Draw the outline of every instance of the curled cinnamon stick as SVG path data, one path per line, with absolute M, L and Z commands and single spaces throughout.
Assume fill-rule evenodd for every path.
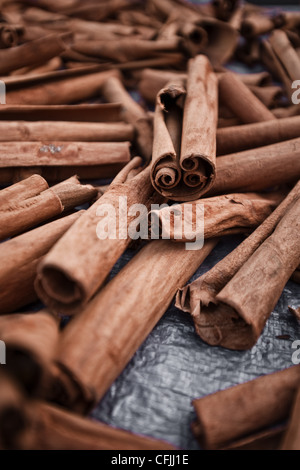
M 246 436 L 251 433 L 264 429 L 287 418 L 300 382 L 300 368 L 296 366 L 268 375 L 256 379 L 193 401 L 197 416 L 197 421 L 193 426 L 193 430 L 202 445 L 207 449 L 217 449 L 235 440 Z
M 6 348 L 7 360 L 6 369 L 25 390 L 27 393 L 34 394 L 41 393 L 41 388 L 49 386 L 49 378 L 50 368 L 55 354 L 59 333 L 59 323 L 57 319 L 46 311 L 42 311 L 37 313 L 33 313 L 4 315 L 0 316 L 0 337 L 5 342 Z
M 208 241 L 200 251 L 186 251 L 184 245 L 158 240 L 149 243 L 118 273 L 108 285 L 104 287 L 84 310 L 69 323 L 62 334 L 57 355 L 57 361 L 61 368 L 61 372 L 69 382 L 69 388 L 65 392 L 65 398 L 61 397 L 64 406 L 80 411 L 85 411 L 94 403 L 98 402 L 129 361 L 134 353 L 147 336 L 166 310 L 171 302 L 177 287 L 185 283 L 214 247 L 217 242 L 213 241 Z M 96 355 L 90 356 L 90 344 L 94 343 L 95 339 L 101 346 Z M 134 288 L 131 287 L 134 279 Z
M 223 74 L 219 81 L 219 90 L 221 102 L 227 106 L 242 122 L 246 123 L 267 121 L 276 119 L 272 113 L 250 90 L 239 78 L 237 75 L 229 72 Z
M 263 222 L 268 215 L 273 211 L 285 196 L 281 193 L 275 193 L 261 194 L 250 193 L 244 194 L 232 194 L 210 198 L 205 198 L 183 204 L 167 207 L 157 211 L 152 211 L 153 217 L 158 217 L 161 233 L 166 235 L 172 240 L 179 242 L 184 242 L 193 241 L 202 235 L 207 239 L 232 234 L 243 233 L 255 228 Z M 197 232 L 197 206 L 203 205 L 204 211 L 204 233 Z M 175 222 L 176 218 L 185 222 L 186 225 L 182 231 L 182 224 L 179 225 Z
M 55 311 L 62 311 L 72 315 L 82 308 L 101 286 L 115 263 L 131 242 L 127 229 L 129 224 L 134 220 L 134 215 L 129 215 L 124 224 L 120 215 L 122 208 L 120 198 L 127 197 L 127 212 L 133 204 L 143 204 L 150 208 L 151 203 L 155 203 L 158 199 L 151 185 L 148 168 L 132 178 L 130 174 L 140 166 L 140 158 L 136 157 L 123 171 L 110 186 L 107 192 L 94 204 L 86 211 L 83 217 L 63 239 L 56 245 L 54 249 L 39 267 L 36 283 L 36 289 L 41 299 Z M 108 203 L 115 209 L 117 220 L 116 230 L 123 230 L 123 235 L 110 239 L 100 240 L 97 235 L 97 226 L 104 214 L 98 216 Z M 86 250 L 82 251 L 83 244 L 87 246 Z
M 171 450 L 175 448 L 172 445 L 162 441 L 139 435 L 123 430 L 111 427 L 103 423 L 97 422 L 90 419 L 84 418 L 44 402 L 34 402 L 30 408 L 28 430 L 30 437 L 27 442 L 21 443 L 22 449 L 49 450 Z
M 299 234 L 296 222 L 300 205 L 300 183 L 298 183 L 285 199 L 265 221 L 242 243 L 231 253 L 221 261 L 212 269 L 177 295 L 177 307 L 192 314 L 197 332 L 205 341 L 212 345 L 219 345 L 231 349 L 247 349 L 253 346 L 261 333 L 270 314 L 275 306 L 286 283 L 299 264 L 300 257 L 298 240 Z
M 3 314 L 12 312 L 36 300 L 37 296 L 33 286 L 34 279 L 36 276 L 36 267 L 42 258 L 57 241 L 70 227 L 80 216 L 82 212 L 77 213 L 50 223 L 5 242 L 0 245 L 0 262 L 1 260 L 0 280 L 2 288 L 0 295 L 0 313 Z
M 275 121 L 270 121 L 236 126 L 220 129 L 217 132 L 217 155 L 223 155 L 272 144 L 300 137 L 300 117 L 298 116 L 279 119 Z

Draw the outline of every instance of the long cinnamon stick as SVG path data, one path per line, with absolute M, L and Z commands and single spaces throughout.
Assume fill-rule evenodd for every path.
M 137 103 L 133 99 L 126 90 L 119 79 L 115 77 L 112 77 L 103 84 L 102 93 L 106 100 L 111 103 L 122 103 L 122 116 L 125 121 L 131 124 L 135 127 L 137 136 L 136 137 L 137 145 L 141 155 L 148 161 L 151 159 L 152 147 L 152 138 L 153 134 L 151 121 L 146 111 Z
M 108 173 L 112 176 L 130 160 L 129 142 L 103 142 L 99 143 L 61 142 L 42 142 L 18 142 L 0 143 L 0 150 L 1 154 L 0 161 L 0 182 L 11 182 L 10 170 L 14 169 L 31 168 L 41 168 L 44 176 L 47 180 L 48 168 L 50 171 L 49 181 L 53 181 L 53 177 L 51 177 L 51 169 L 62 169 L 61 177 L 65 172 L 69 172 L 63 179 L 67 178 L 76 173 L 83 178 L 88 173 L 87 169 L 92 168 L 92 178 L 105 177 Z M 57 175 L 59 180 L 59 172 Z
M 291 408 L 300 380 L 300 368 L 296 366 L 268 375 L 256 379 L 193 401 L 197 416 L 197 421 L 193 426 L 193 430 L 202 445 L 207 449 L 217 449 L 233 441 L 270 426 L 286 419 Z
M 43 38 L 38 39 L 19 46 L 13 47 L 6 49 L 0 49 L 0 58 L 1 62 L 0 69 L 0 74 L 4 75 L 14 70 L 25 66 L 38 64 L 45 62 L 51 58 L 60 54 L 66 47 L 64 40 L 64 36 L 50 35 Z
M 54 122 L 43 121 L 27 123 L 20 121 L 0 121 L 0 142 L 11 141 L 49 141 L 53 140 L 58 141 L 63 141 L 98 142 L 111 142 L 132 141 L 134 137 L 134 133 L 133 126 L 125 123 L 86 123 L 59 121 Z
M 171 444 L 143 436 L 131 433 L 127 431 L 111 427 L 103 423 L 97 422 L 90 419 L 84 418 L 49 404 L 42 402 L 34 402 L 30 408 L 28 430 L 30 437 L 27 442 L 21 443 L 21 449 L 48 450 L 170 450 L 175 449 Z
M 258 338 L 287 281 L 299 264 L 299 257 L 298 230 L 296 222 L 300 204 L 300 184 L 299 182 L 273 213 L 242 243 L 231 253 L 221 261 L 212 269 L 177 295 L 177 307 L 192 314 L 197 332 L 207 343 L 214 345 L 221 345 L 230 349 L 247 349 L 253 346 Z
M 0 280 L 2 288 L 0 295 L 0 313 L 3 314 L 12 312 L 36 300 L 37 296 L 34 290 L 33 284 L 36 273 L 36 267 L 42 258 L 57 241 L 70 227 L 80 216 L 82 212 L 77 213 L 50 223 L 19 236 L 0 245 L 0 262 L 1 260 Z
M 300 176 L 300 161 L 299 157 L 300 147 L 300 138 L 261 147 L 220 157 L 217 160 L 217 174 L 213 188 L 208 192 L 208 196 L 236 191 L 246 192 L 253 191 L 258 191 L 269 188 L 276 185 L 297 180 Z
M 46 106 L 40 105 L 35 106 L 27 105 L 19 105 L 15 106 L 11 105 L 2 105 L 0 108 L 0 116 L 3 121 L 8 120 L 21 121 L 19 120 L 30 121 L 62 121 L 95 122 L 116 122 L 121 121 L 121 105 L 117 103 L 115 104 L 90 104 L 86 105 L 82 104 L 78 105 L 51 105 Z
M 214 247 L 216 242 L 208 241 L 200 251 L 186 251 L 184 245 L 159 240 L 151 242 L 139 252 L 87 306 L 65 329 L 60 340 L 57 356 L 57 360 L 62 369 L 62 373 L 69 379 L 69 388 L 77 392 L 72 394 L 66 389 L 66 395 L 62 405 L 82 412 L 100 399 L 120 373 L 166 310 L 172 300 L 177 287 L 185 283 Z M 97 354 L 91 357 L 90 350 L 91 344 L 102 344 Z M 131 287 L 134 279 L 134 288 Z
M 219 80 L 219 85 L 220 101 L 224 104 L 244 123 L 260 122 L 277 119 L 272 113 L 250 90 L 239 78 L 237 75 L 230 72 L 225 72 Z
M 279 119 L 276 121 L 270 121 L 236 126 L 220 129 L 217 132 L 217 155 L 223 155 L 238 152 L 245 150 L 272 144 L 300 137 L 300 117 L 298 116 Z

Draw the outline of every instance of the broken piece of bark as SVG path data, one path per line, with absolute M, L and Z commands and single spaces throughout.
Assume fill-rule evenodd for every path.
M 207 449 L 216 449 L 223 447 L 231 442 L 280 422 L 288 417 L 300 380 L 300 367 L 296 366 L 268 375 L 263 376 L 253 380 L 204 397 L 193 401 L 197 416 L 197 420 L 193 425 L 193 431 L 200 443 Z
M 57 353 L 57 362 L 61 369 L 61 373 L 69 382 L 69 389 L 74 390 L 73 397 L 66 387 L 62 405 L 80 412 L 84 412 L 103 397 L 105 393 L 124 368 L 166 310 L 171 302 L 178 286 L 183 286 L 216 245 L 216 241 L 208 241 L 201 250 L 193 251 L 186 251 L 184 244 L 175 244 L 169 241 L 158 240 L 149 243 L 105 286 L 80 314 L 73 319 L 63 331 Z M 90 354 L 92 344 L 102 344 L 96 355 Z
M 242 125 L 218 129 L 217 134 L 217 155 L 224 155 L 268 145 L 300 137 L 300 116 L 294 116 L 271 121 Z
M 45 389 L 49 386 L 50 372 L 50 367 L 55 355 L 56 348 L 59 335 L 59 320 L 46 311 L 42 311 L 37 313 L 16 314 L 4 315 L 0 315 L 0 336 L 6 345 L 6 371 L 13 376 L 16 381 L 31 395 L 41 393 L 43 388 Z
M 127 197 L 127 211 L 134 204 L 144 204 L 149 208 L 152 203 L 159 202 L 160 198 L 155 192 L 151 184 L 149 174 L 149 167 L 136 176 L 131 178 L 132 171 L 140 170 L 141 159 L 137 156 L 111 184 L 107 192 L 85 212 L 83 217 L 50 253 L 39 267 L 36 283 L 36 289 L 41 299 L 55 312 L 64 312 L 72 315 L 83 307 L 102 285 L 115 263 L 129 245 L 131 240 L 128 234 L 128 226 L 135 219 L 136 214 L 131 215 L 126 212 L 122 198 Z M 116 229 L 120 234 L 108 234 L 106 239 L 99 239 L 97 235 L 97 224 L 103 220 L 105 207 L 109 204 L 114 208 L 116 219 Z M 128 217 L 125 222 L 120 214 L 122 209 Z M 83 244 L 86 248 L 83 252 L 82 248 Z
M 237 75 L 230 72 L 226 72 L 219 78 L 219 90 L 221 102 L 237 116 L 244 123 L 260 122 L 277 119 L 272 113 L 250 90 L 239 78 Z
M 50 450 L 172 450 L 176 449 L 172 445 L 165 442 L 148 437 L 139 435 L 104 424 L 97 421 L 79 416 L 44 402 L 32 402 L 30 409 L 28 431 L 30 438 L 23 446 L 21 442 L 21 449 Z
M 196 331 L 204 341 L 212 345 L 218 345 L 231 349 L 243 350 L 251 348 L 256 342 L 263 329 L 268 318 L 276 304 L 286 283 L 299 264 L 300 254 L 297 225 L 293 221 L 297 220 L 300 204 L 300 181 L 291 192 L 266 220 L 243 242 L 232 252 L 209 271 L 177 294 L 177 307 L 185 311 L 190 312 L 194 319 Z
M 263 222 L 284 198 L 284 193 L 276 193 L 258 194 L 253 193 L 241 194 L 232 194 L 210 198 L 205 198 L 187 203 L 170 206 L 150 213 L 154 217 L 158 217 L 160 229 L 160 235 L 178 242 L 184 242 L 193 241 L 203 235 L 205 240 L 208 239 L 233 234 L 244 233 L 255 228 Z M 197 206 L 203 205 L 204 211 L 204 231 L 202 231 L 203 227 L 197 229 Z M 176 223 L 176 219 L 180 221 L 180 224 Z M 182 221 L 184 221 L 184 227 L 182 227 Z
M 0 263 L 1 267 L 0 274 L 0 280 L 2 288 L 0 295 L 0 313 L 4 314 L 12 312 L 38 299 L 33 286 L 36 275 L 36 267 L 43 257 L 58 240 L 83 213 L 78 211 L 77 213 L 50 223 L 19 236 L 13 239 L 0 244 Z

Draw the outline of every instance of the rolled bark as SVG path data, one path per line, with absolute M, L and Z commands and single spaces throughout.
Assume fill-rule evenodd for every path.
M 0 191 L 0 209 L 3 210 L 9 207 L 12 203 L 15 204 L 19 202 L 38 195 L 49 188 L 47 181 L 39 175 L 34 175 L 16 184 L 8 187 Z
M 197 421 L 193 426 L 193 430 L 197 438 L 206 449 L 217 449 L 235 440 L 269 427 L 286 419 L 290 411 L 300 380 L 300 368 L 296 366 L 268 375 L 263 376 L 245 383 L 193 401 L 197 416 Z
M 226 446 L 220 450 L 278 450 L 283 437 L 286 430 L 286 426 L 284 425 L 278 425 L 274 428 L 264 430 L 233 442 Z
M 139 91 L 143 98 L 151 103 L 155 103 L 157 95 L 167 84 L 172 82 L 175 83 L 179 80 L 181 81 L 187 78 L 186 74 L 171 71 L 150 69 L 149 68 L 143 70 L 140 77 L 140 80 L 138 85 Z
M 51 187 L 51 189 L 59 198 L 63 206 L 65 212 L 87 203 L 94 199 L 97 196 L 98 190 L 91 185 L 81 185 L 76 175 L 70 178 L 56 185 Z
M 217 79 L 212 70 L 209 62 L 205 56 L 198 56 L 190 61 L 189 65 L 187 85 L 187 93 L 185 101 L 183 118 L 180 161 L 180 165 L 183 171 L 183 179 L 186 186 L 186 194 L 182 200 L 187 200 L 204 195 L 214 183 L 215 178 L 216 156 L 216 138 L 217 116 L 218 97 L 217 86 Z
M 177 294 L 177 306 L 183 310 L 191 313 L 195 323 L 196 330 L 202 339 L 212 345 L 219 345 L 231 349 L 243 350 L 251 348 L 256 342 L 263 329 L 268 318 L 276 304 L 286 283 L 299 264 L 300 255 L 298 230 L 296 222 L 300 208 L 300 183 L 298 183 L 284 200 L 264 222 L 243 242 L 232 252 L 207 273 Z
M 77 173 L 82 178 L 86 177 L 94 179 L 98 177 L 106 177 L 107 174 L 112 176 L 129 162 L 130 158 L 130 142 L 103 142 L 99 143 L 79 142 L 54 142 L 18 142 L 0 143 L 0 182 L 11 182 L 14 174 L 12 170 L 28 168 L 34 168 L 34 172 L 38 173 L 37 169 L 41 169 L 43 175 L 49 181 L 65 179 Z M 52 170 L 55 175 L 50 175 Z M 56 169 L 58 171 L 55 178 Z
M 184 285 L 217 243 L 213 241 L 208 241 L 200 251 L 186 251 L 184 245 L 174 244 L 168 241 L 154 241 L 145 246 L 100 292 L 74 320 L 69 323 L 62 334 L 57 355 L 57 361 L 61 368 L 61 372 L 69 381 L 69 387 L 77 392 L 72 400 L 66 388 L 65 397 L 61 396 L 61 404 L 80 412 L 85 412 L 92 405 L 100 400 L 167 309 L 178 287 Z M 91 357 L 90 348 L 92 344 L 101 344 L 101 349 Z
M 122 103 L 122 116 L 125 121 L 133 125 L 136 131 L 136 142 L 141 155 L 148 161 L 151 159 L 152 149 L 152 142 L 153 134 L 151 121 L 146 111 L 137 103 L 131 97 L 124 87 L 119 79 L 115 77 L 112 77 L 103 84 L 102 93 L 105 99 L 110 103 Z
M 276 122 L 272 121 L 242 125 L 218 129 L 217 134 L 217 155 L 224 155 L 273 144 L 284 141 L 300 137 L 300 116 L 278 119 Z
M 42 388 L 47 388 L 50 384 L 50 369 L 55 356 L 56 349 L 59 336 L 59 320 L 46 311 L 42 311 L 37 313 L 15 314 L 0 316 L 0 336 L 6 345 L 7 362 L 6 367 L 7 370 L 27 393 L 31 395 L 36 395 L 42 393 Z
M 124 430 L 118 429 L 96 421 L 79 416 L 44 402 L 35 402 L 31 405 L 30 412 L 30 422 L 28 425 L 28 430 L 31 438 L 20 447 L 24 450 L 120 450 L 172 450 L 176 449 L 172 445 L 165 442 L 132 433 Z
M 205 198 L 187 203 L 167 207 L 160 210 L 151 211 L 152 218 L 157 217 L 159 222 L 160 232 L 160 236 L 168 237 L 172 240 L 178 242 L 190 242 L 203 236 L 205 240 L 212 238 L 228 235 L 248 232 L 261 224 L 270 214 L 284 198 L 284 193 L 275 192 L 274 193 L 262 194 L 251 193 L 243 194 L 232 194 L 210 198 Z M 197 227 L 197 222 L 199 222 L 197 215 L 197 207 L 203 206 L 204 212 L 204 227 Z M 176 222 L 177 217 L 180 221 L 180 227 Z M 183 231 L 182 226 L 183 219 L 185 225 Z
M 147 168 L 133 178 L 131 174 L 140 164 L 140 159 L 136 158 L 123 170 L 123 174 L 118 176 L 104 195 L 86 211 L 83 217 L 50 253 L 39 267 L 36 283 L 36 289 L 40 298 L 55 312 L 64 312 L 72 315 L 80 310 L 91 298 L 102 285 L 115 263 L 130 244 L 131 240 L 128 234 L 128 226 L 136 217 L 127 213 L 128 217 L 125 224 L 120 215 L 123 202 L 119 199 L 127 197 L 127 211 L 134 204 L 145 204 L 149 209 L 151 204 L 160 201 L 151 185 L 149 175 L 149 169 Z M 109 204 L 114 208 L 117 220 L 116 228 L 120 233 L 113 238 L 99 239 L 96 231 L 97 225 L 105 214 L 97 215 Z M 83 244 L 87 248 L 82 251 Z
M 56 80 L 51 82 L 24 87 L 20 90 L 7 91 L 6 98 L 6 103 L 9 105 L 26 105 L 60 105 L 76 103 L 83 100 L 86 100 L 96 95 L 100 94 L 103 83 L 110 77 L 118 76 L 118 72 L 111 70 L 113 71 L 108 71 L 95 73 Z
M 298 389 L 295 398 L 292 409 L 288 427 L 287 431 L 284 436 L 282 443 L 281 442 L 280 450 L 300 450 L 300 432 L 299 428 L 300 408 L 300 389 Z
M 113 142 L 132 141 L 134 137 L 134 129 L 132 125 L 125 123 L 93 123 L 58 121 L 55 122 L 49 121 L 29 122 L 19 121 L 0 121 L 0 142 L 15 141 L 49 141 L 53 140 L 57 141 L 84 142 Z
M 119 62 L 126 62 L 134 60 L 145 59 L 148 57 L 155 57 L 157 53 L 166 52 L 175 52 L 180 51 L 181 43 L 181 39 L 178 37 L 174 37 L 169 40 L 163 40 L 149 41 L 136 38 L 121 38 L 107 42 L 107 41 L 88 40 L 75 43 L 72 47 L 72 49 L 78 52 L 89 56 L 112 60 Z
M 208 193 L 209 196 L 231 192 L 245 192 L 260 191 L 277 185 L 295 181 L 300 177 L 300 138 L 278 143 L 220 157 L 217 160 L 217 174 L 213 188 Z
M 288 117 L 297 116 L 300 114 L 300 106 L 296 105 L 292 105 L 292 106 L 285 108 L 278 108 L 273 110 L 274 115 L 278 118 L 280 119 Z
M 250 90 L 239 78 L 237 75 L 229 72 L 223 74 L 219 80 L 219 93 L 221 102 L 237 116 L 242 122 L 247 123 L 260 122 L 277 119 L 272 113 Z
M 272 31 L 275 27 L 275 23 L 273 19 L 269 16 L 256 13 L 248 14 L 241 24 L 241 34 L 247 38 L 251 38 L 257 36 L 263 35 Z
M 33 284 L 36 276 L 36 267 L 43 257 L 58 240 L 80 216 L 82 212 L 77 213 L 50 223 L 19 236 L 0 245 L 0 255 L 1 265 L 0 280 L 2 288 L 0 295 L 0 314 L 4 314 L 12 312 L 24 306 L 29 304 L 37 299 Z
M 0 50 L 0 62 L 1 60 L 0 71 L 1 75 L 9 74 L 12 70 L 18 69 L 24 66 L 37 65 L 41 64 L 58 55 L 65 50 L 66 46 L 64 40 L 64 36 L 60 36 L 56 35 L 50 35 L 18 46 Z
M 22 34 L 22 28 L 18 28 L 12 25 L 2 23 L 0 27 L 0 49 L 3 48 L 8 48 L 17 46 L 19 42 L 19 38 Z
M 213 0 L 213 2 L 212 3 L 216 18 L 217 18 L 223 21 L 229 21 L 232 16 L 237 9 L 238 8 L 239 0 Z
M 30 121 L 45 121 L 98 122 L 114 122 L 121 121 L 121 105 L 117 103 L 115 104 L 111 104 L 65 105 L 50 105 L 46 106 L 40 105 L 35 106 L 27 105 L 19 105 L 15 106 L 7 105 L 1 105 L 0 110 L 0 116 L 3 121 L 8 120 L 21 121 L 19 120 Z

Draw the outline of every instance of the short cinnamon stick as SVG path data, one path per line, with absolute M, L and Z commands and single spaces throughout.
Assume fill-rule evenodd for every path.
M 207 449 L 217 449 L 233 441 L 270 426 L 286 419 L 290 411 L 300 380 L 300 368 L 296 366 L 268 375 L 263 376 L 256 379 L 193 401 L 197 416 L 197 421 L 193 426 L 193 430 L 202 445 Z

